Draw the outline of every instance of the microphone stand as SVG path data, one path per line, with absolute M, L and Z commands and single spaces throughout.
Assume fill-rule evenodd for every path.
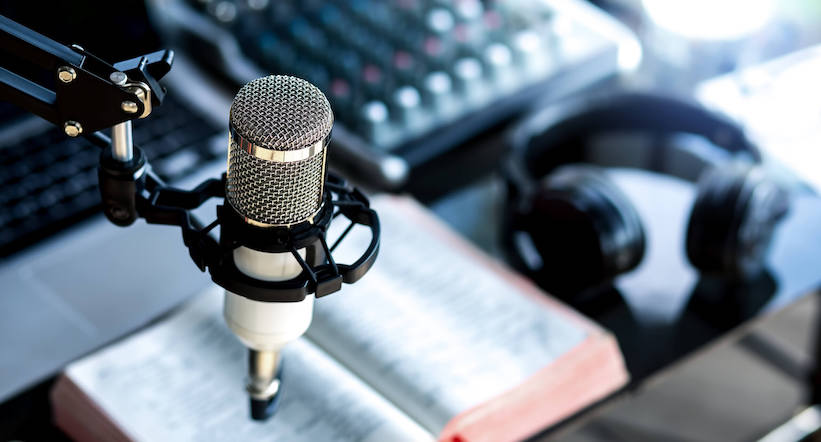
M 183 241 L 194 264 L 203 272 L 207 270 L 216 284 L 233 293 L 260 302 L 299 302 L 312 293 L 318 298 L 339 291 L 343 283 L 355 283 L 372 267 L 378 252 L 380 231 L 379 220 L 364 194 L 333 174 L 328 174 L 322 206 L 313 223 L 305 222 L 294 226 L 263 229 L 244 223 L 237 213 L 225 204 L 218 205 L 216 219 L 205 225 L 190 212 L 212 198 L 225 198 L 226 175 L 206 180 L 190 191 L 170 187 L 154 174 L 142 150 L 133 144 L 131 119 L 149 117 L 153 108 L 161 105 L 166 93 L 158 81 L 171 70 L 174 54 L 171 50 L 159 51 L 110 65 L 76 45 L 67 47 L 0 15 L 0 46 L 15 58 L 0 60 L 0 97 L 60 127 L 71 137 L 83 136 L 102 149 L 98 171 L 99 185 L 105 217 L 118 226 L 130 226 L 140 217 L 150 224 L 180 226 Z M 263 281 L 249 277 L 238 270 L 233 257 L 233 250 L 247 243 L 267 252 L 290 252 L 303 271 L 294 278 L 283 281 Z M 278 354 L 250 351 L 249 364 L 252 419 L 265 419 L 271 415 L 277 396 L 271 392 L 279 386 L 277 379 L 254 377 L 258 373 L 276 373 L 279 362 Z M 370 228 L 372 239 L 358 259 L 350 264 L 336 263 L 331 254 L 357 223 Z M 51 90 L 12 70 L 18 61 L 56 75 L 55 89 Z M 328 246 L 325 238 L 330 222 L 342 214 L 351 222 L 332 246 Z M 112 139 L 98 131 L 112 126 Z M 209 233 L 220 225 L 219 241 Z M 308 260 L 297 252 L 301 249 L 309 249 Z

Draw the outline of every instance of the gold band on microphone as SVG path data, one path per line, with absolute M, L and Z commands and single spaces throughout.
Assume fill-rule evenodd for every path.
M 233 127 L 229 125 L 229 133 L 232 142 L 236 144 L 242 150 L 259 159 L 272 162 L 283 163 L 295 162 L 305 160 L 314 156 L 322 152 L 325 148 L 329 140 L 330 136 L 324 138 L 309 146 L 295 150 L 276 150 L 257 145 L 242 137 Z

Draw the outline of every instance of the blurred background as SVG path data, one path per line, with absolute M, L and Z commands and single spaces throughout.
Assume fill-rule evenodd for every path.
M 1 14 L 64 44 L 75 44 L 111 63 L 166 47 L 177 51 L 167 101 L 148 119 L 135 122 L 134 137 L 161 178 L 181 185 L 224 170 L 228 106 L 234 93 L 249 80 L 271 73 L 295 75 L 311 81 L 327 94 L 336 117 L 329 166 L 371 192 L 410 193 L 488 253 L 504 260 L 553 294 L 611 330 L 617 336 L 633 380 L 626 393 L 540 436 L 584 440 L 744 440 L 761 438 L 816 401 L 815 292 L 821 280 L 821 202 L 816 195 L 821 183 L 821 2 L 810 0 L 151 0 L 114 2 L 0 2 Z M 0 108 L 0 283 L 2 294 L 27 292 L 19 270 L 52 253 L 98 237 L 101 226 L 95 148 L 3 101 Z M 0 390 L 0 438 L 65 437 L 49 425 L 47 393 L 53 375 L 65 363 L 151 319 L 194 290 L 196 283 L 183 279 L 190 266 L 178 250 L 167 259 L 177 298 L 145 301 L 126 313 L 141 319 L 104 329 L 100 335 L 44 360 L 34 372 L 19 363 Z M 9 46 L 1 48 L 2 67 L 25 73 L 42 86 L 54 87 L 53 75 L 35 70 Z M 12 336 L 25 327 L 13 318 L 32 306 L 0 299 L 0 335 Z M 0 354 L 13 355 L 20 343 L 0 340 Z M 819 427 L 821 419 L 802 415 L 809 433 Z M 59 302 L 72 308 L 86 301 L 70 294 Z

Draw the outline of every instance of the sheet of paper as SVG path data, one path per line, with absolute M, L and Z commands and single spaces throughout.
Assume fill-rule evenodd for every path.
M 587 332 L 578 325 L 522 294 L 520 290 L 482 262 L 430 231 L 429 227 L 390 197 L 379 197 L 373 201 L 381 219 L 382 237 L 379 257 L 370 272 L 356 284 L 344 287 L 342 292 L 317 300 L 313 324 L 307 333 L 312 340 L 343 363 L 432 432 L 437 434 L 453 416 L 513 387 L 584 340 Z M 355 250 L 361 250 L 370 237 L 367 231 L 354 230 L 339 252 L 353 255 Z
M 292 343 L 284 353 L 283 378 L 280 408 L 273 418 L 263 423 L 250 421 L 244 383 L 246 368 L 246 350 L 227 329 L 221 315 L 222 292 L 215 290 L 205 294 L 182 311 L 139 334 L 69 366 L 66 374 L 132 436 L 138 440 L 208 441 L 213 440 L 342 441 L 431 440 L 432 436 L 305 339 Z

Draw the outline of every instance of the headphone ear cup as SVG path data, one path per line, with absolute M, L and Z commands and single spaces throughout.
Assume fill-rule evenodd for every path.
M 510 241 L 518 262 L 524 262 L 530 276 L 546 289 L 559 296 L 570 296 L 583 290 L 611 281 L 613 277 L 636 267 L 644 254 L 645 236 L 638 214 L 625 196 L 600 169 L 589 165 L 569 165 L 560 168 L 544 178 L 526 205 L 528 210 L 521 212 L 511 226 Z
M 686 242 L 687 255 L 692 265 L 704 273 L 731 276 L 748 276 L 759 272 L 763 266 L 763 259 L 777 222 L 786 214 L 789 204 L 787 192 L 774 182 L 769 180 L 761 167 L 737 162 L 721 167 L 715 167 L 705 172 L 698 182 L 698 192 L 688 223 Z

